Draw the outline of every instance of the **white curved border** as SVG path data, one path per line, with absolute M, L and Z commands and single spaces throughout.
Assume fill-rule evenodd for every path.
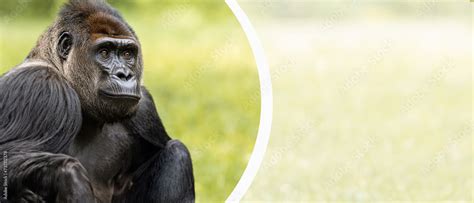
M 256 61 L 259 75 L 261 99 L 261 111 L 259 128 L 255 145 L 247 166 L 237 185 L 226 201 L 227 203 L 232 202 L 239 202 L 250 186 L 260 166 L 264 156 L 270 136 L 272 121 L 273 100 L 271 79 L 268 65 L 263 48 L 252 25 L 244 12 L 235 0 L 227 0 L 225 1 L 232 11 L 241 25 L 248 39 Z

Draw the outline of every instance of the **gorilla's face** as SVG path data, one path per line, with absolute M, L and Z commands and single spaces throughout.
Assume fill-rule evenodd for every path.
M 134 114 L 137 108 L 141 95 L 140 86 L 141 70 L 141 61 L 140 46 L 137 39 L 131 35 L 112 35 L 100 33 L 88 35 L 87 43 L 73 44 L 70 53 L 67 57 L 67 61 L 64 65 L 65 74 L 80 97 L 82 112 L 88 116 L 98 121 L 107 122 L 114 122 L 130 116 Z M 60 39 L 59 42 L 64 41 Z
M 94 42 L 91 52 L 93 60 L 101 72 L 102 79 L 99 80 L 99 87 L 98 91 L 100 96 L 107 100 L 129 102 L 136 103 L 140 98 L 140 91 L 136 76 L 136 66 L 138 50 L 138 46 L 133 38 L 117 38 L 103 37 L 105 38 L 100 38 Z
M 139 47 L 134 38 L 122 38 L 102 37 L 94 41 L 89 51 L 89 56 L 94 63 L 91 67 L 95 68 L 99 71 L 95 91 L 97 103 L 101 106 L 100 112 L 100 116 L 109 121 L 119 119 L 128 116 L 134 112 L 141 97 L 139 79 L 140 74 L 138 69 L 137 60 Z

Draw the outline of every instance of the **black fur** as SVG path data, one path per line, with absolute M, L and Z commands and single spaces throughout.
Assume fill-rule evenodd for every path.
M 134 181 L 141 184 L 131 188 L 130 193 L 135 194 L 133 195 L 117 196 L 114 202 L 194 202 L 194 179 L 192 175 L 192 167 L 182 167 L 185 166 L 191 166 L 190 154 L 186 148 L 180 141 L 173 140 L 168 142 L 164 150 L 154 155 L 150 160 L 135 172 Z M 163 187 L 163 183 L 167 183 L 167 187 Z M 155 190 L 151 190 L 148 188 L 156 188 Z
M 193 202 L 195 197 L 193 172 L 191 158 L 187 148 L 180 141 L 170 139 L 160 119 L 151 95 L 144 87 L 137 86 L 140 100 L 120 100 L 108 99 L 106 103 L 102 103 L 92 79 L 111 80 L 96 76 L 101 73 L 88 55 L 92 41 L 92 34 L 99 31 L 101 35 L 111 32 L 132 37 L 138 42 L 137 36 L 116 10 L 99 0 L 72 0 L 61 11 L 57 20 L 40 38 L 37 45 L 22 64 L 0 77 L 0 149 L 3 153 L 1 185 L 4 195 L 0 202 Z M 141 78 L 142 64 L 141 53 L 138 52 L 136 64 L 126 70 L 134 71 L 133 76 L 138 84 Z M 119 115 L 120 112 L 126 112 L 126 115 Z
M 35 150 L 56 153 L 64 153 L 73 138 L 73 136 L 79 132 L 81 125 L 81 110 L 79 100 L 74 90 L 66 83 L 62 77 L 49 67 L 43 67 L 34 66 L 15 69 L 0 78 L 0 149 L 10 151 Z

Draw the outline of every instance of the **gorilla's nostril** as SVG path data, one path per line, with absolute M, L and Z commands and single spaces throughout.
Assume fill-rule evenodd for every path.
M 127 81 L 131 79 L 132 79 L 133 75 L 131 74 L 129 74 L 126 78 Z
M 116 78 L 123 81 L 127 81 L 131 79 L 132 78 L 132 74 L 131 73 L 127 71 L 126 71 L 121 70 L 117 71 L 113 74 L 115 78 Z
M 128 80 L 128 76 L 126 75 L 125 74 L 125 73 L 120 72 L 115 75 L 121 80 L 125 80 L 124 81 Z

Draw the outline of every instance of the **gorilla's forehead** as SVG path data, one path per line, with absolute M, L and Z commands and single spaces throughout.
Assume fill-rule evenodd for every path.
M 87 18 L 87 23 L 90 29 L 92 40 L 105 36 L 126 37 L 132 37 L 133 35 L 128 26 L 119 19 L 109 14 L 103 12 L 99 12 L 91 15 Z

